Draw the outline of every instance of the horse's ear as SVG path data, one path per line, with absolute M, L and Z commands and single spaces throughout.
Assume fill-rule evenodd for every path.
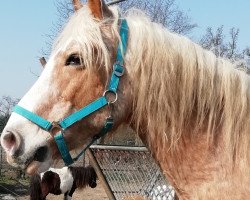
M 88 0 L 88 5 L 92 13 L 95 18 L 101 20 L 105 18 L 109 18 L 113 16 L 111 11 L 108 7 L 103 0 Z
M 75 11 L 80 10 L 78 9 L 82 8 L 82 4 L 80 0 L 72 0 L 72 1 L 74 8 Z

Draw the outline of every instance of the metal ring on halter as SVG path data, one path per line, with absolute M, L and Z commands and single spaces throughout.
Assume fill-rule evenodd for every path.
M 110 90 L 106 90 L 103 94 L 103 96 L 107 99 L 108 103 L 109 104 L 113 104 L 117 101 L 118 97 L 118 96 L 117 92 Z M 114 95 L 115 95 L 115 96 L 114 100 L 109 100 L 109 98 L 107 96 L 108 93 L 110 93 Z
M 49 131 L 51 132 L 55 129 L 59 129 L 59 131 L 57 132 L 62 131 L 63 131 L 63 129 L 60 125 L 59 122 L 54 121 L 53 120 L 52 125 Z

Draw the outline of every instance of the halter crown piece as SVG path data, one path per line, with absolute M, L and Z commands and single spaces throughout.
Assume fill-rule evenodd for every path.
M 115 103 L 118 97 L 117 94 L 117 89 L 119 84 L 120 78 L 124 73 L 124 56 L 126 52 L 127 47 L 128 35 L 129 28 L 126 20 L 121 18 L 120 36 L 121 40 L 118 46 L 117 53 L 116 61 L 113 66 L 113 70 L 109 84 L 108 88 L 104 93 L 102 97 L 101 97 L 79 110 L 60 121 L 56 122 L 50 122 L 34 113 L 33 113 L 18 105 L 15 106 L 13 112 L 17 113 L 35 124 L 44 130 L 51 132 L 55 128 L 59 128 L 61 131 L 57 133 L 54 137 L 54 139 L 60 152 L 62 158 L 66 166 L 73 164 L 76 161 L 83 155 L 87 148 L 88 148 L 98 139 L 102 137 L 108 133 L 112 129 L 113 125 L 113 119 L 111 115 L 107 118 L 103 127 L 98 134 L 93 137 L 91 141 L 79 154 L 79 155 L 74 158 L 72 158 L 69 152 L 68 148 L 64 139 L 64 130 L 65 130 L 75 123 L 79 121 L 98 110 L 108 105 Z M 111 101 L 108 100 L 107 95 L 109 93 L 115 94 L 115 100 Z

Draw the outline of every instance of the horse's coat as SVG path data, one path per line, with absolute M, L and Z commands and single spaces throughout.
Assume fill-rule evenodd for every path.
M 203 49 L 188 39 L 168 31 L 159 25 L 151 22 L 143 13 L 136 11 L 130 11 L 125 17 L 129 26 L 129 34 L 128 49 L 124 59 L 126 71 L 120 82 L 118 93 L 118 101 L 114 104 L 112 112 L 116 127 L 123 123 L 130 122 L 131 126 L 137 131 L 142 140 L 149 148 L 169 181 L 175 188 L 180 199 L 248 199 L 250 194 L 250 133 L 250 80 L 248 75 L 228 62 Z M 19 105 L 51 121 L 57 121 L 88 104 L 102 95 L 108 82 L 116 54 L 117 44 L 119 40 L 119 11 L 115 6 L 109 9 L 98 0 L 92 1 L 78 10 L 71 18 L 56 41 L 50 58 L 41 76 L 32 88 L 20 101 Z M 13 113 L 1 137 L 1 143 L 7 153 L 9 162 L 27 169 L 30 173 L 47 170 L 53 160 L 59 156 L 58 151 L 50 135 L 19 115 Z M 106 107 L 86 118 L 65 131 L 65 138 L 70 149 L 81 147 L 101 129 L 105 120 L 110 114 L 110 108 Z M 44 146 L 48 149 L 46 157 L 40 160 L 32 160 L 33 156 L 39 154 L 38 149 Z M 73 55 L 78 55 L 80 62 L 67 65 L 69 58 Z

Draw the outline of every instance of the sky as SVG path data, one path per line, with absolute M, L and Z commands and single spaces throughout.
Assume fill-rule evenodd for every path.
M 0 98 L 4 95 L 8 95 L 14 98 L 21 98 L 35 82 L 37 78 L 35 74 L 40 75 L 42 68 L 39 59 L 43 54 L 42 49 L 46 47 L 46 41 L 47 39 L 45 35 L 50 33 L 53 27 L 53 23 L 57 23 L 58 17 L 55 4 L 56 0 L 26 0 L 24 1 L 16 0 L 1 2 L 0 11 Z M 240 29 L 239 42 L 239 48 L 243 48 L 250 45 L 250 0 L 176 0 L 176 2 L 181 9 L 189 15 L 193 22 L 199 26 L 190 34 L 192 39 L 199 39 L 200 35 L 204 34 L 207 27 L 210 26 L 215 28 L 221 25 L 225 25 L 225 31 L 228 32 L 231 27 L 236 27 Z
M 224 24 L 225 33 L 229 33 L 230 28 L 234 27 L 239 28 L 240 32 L 239 39 L 239 48 L 245 48 L 246 46 L 250 46 L 250 4 L 250 0 L 176 0 L 178 6 L 188 14 L 191 18 L 194 23 L 197 23 L 198 27 L 194 30 L 192 35 L 196 38 L 200 38 L 197 36 L 203 35 L 207 27 L 213 27 L 214 29 Z

